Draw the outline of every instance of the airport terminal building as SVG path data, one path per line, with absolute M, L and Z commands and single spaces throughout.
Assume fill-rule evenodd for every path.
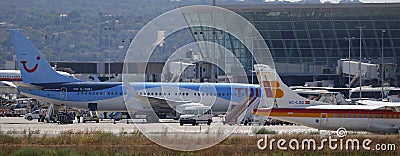
M 336 73 L 337 61 L 349 57 L 349 42 L 346 38 L 350 38 L 350 55 L 352 60 L 359 60 L 360 46 L 360 27 L 362 27 L 361 32 L 361 46 L 362 60 L 365 62 L 381 62 L 381 55 L 383 50 L 384 63 L 400 63 L 400 3 L 380 4 L 346 3 L 342 4 L 276 4 L 254 5 L 237 5 L 219 6 L 233 11 L 241 15 L 251 22 L 258 30 L 263 37 L 271 52 L 274 59 L 277 70 L 287 83 L 293 85 L 302 85 L 306 81 L 312 81 L 326 79 L 331 79 L 337 81 L 347 81 Z M 244 67 L 251 67 L 250 61 L 244 61 Z M 397 75 L 399 75 L 400 70 L 397 69 Z M 230 46 L 233 50 L 236 46 Z
M 400 3 L 373 4 L 353 3 L 341 3 L 339 4 L 276 4 L 254 5 L 227 5 L 219 6 L 238 13 L 252 23 L 260 33 L 268 46 L 274 59 L 276 68 L 282 79 L 289 85 L 302 85 L 306 82 L 322 80 L 334 80 L 336 86 L 344 86 L 349 79 L 337 73 L 338 60 L 348 58 L 350 49 L 350 58 L 354 61 L 359 61 L 360 45 L 360 28 L 361 26 L 361 50 L 363 62 L 380 63 L 383 51 L 384 62 L 396 64 L 400 63 Z M 189 29 L 193 38 L 198 41 L 214 41 L 233 52 L 247 72 L 249 82 L 257 83 L 254 76 L 251 72 L 253 62 L 249 50 L 231 35 L 208 28 L 193 27 Z M 110 67 L 104 63 L 86 63 L 88 64 L 58 62 L 56 66 L 70 68 L 77 73 L 90 73 L 107 75 L 112 73 L 114 77 L 122 71 L 122 63 L 112 63 Z M 146 76 L 149 81 L 160 81 L 162 70 L 163 62 L 151 62 Z M 208 64 L 203 67 L 195 68 L 198 79 L 205 77 L 203 71 L 212 70 Z M 223 76 L 223 72 L 209 72 L 206 77 L 219 77 L 212 74 Z M 134 65 L 128 69 L 145 68 L 140 65 Z M 399 66 L 397 66 L 397 77 L 400 76 Z

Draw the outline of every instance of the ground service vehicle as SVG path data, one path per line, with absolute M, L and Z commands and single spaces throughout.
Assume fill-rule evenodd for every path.
M 39 119 L 39 110 L 34 110 L 36 111 L 33 111 L 30 113 L 25 114 L 24 117 L 26 119 L 30 121 L 34 119 Z
M 188 124 L 192 124 L 193 126 L 197 125 L 201 123 L 206 123 L 204 124 L 210 125 L 212 121 L 212 111 L 210 106 L 195 106 L 191 107 L 187 107 L 185 108 L 180 116 L 179 121 L 180 121 L 180 125 Z

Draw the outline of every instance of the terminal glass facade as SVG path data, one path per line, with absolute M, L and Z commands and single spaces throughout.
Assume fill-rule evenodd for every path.
M 359 60 L 360 42 L 360 31 L 357 27 L 366 27 L 361 30 L 361 49 L 363 61 L 372 61 L 380 62 L 381 55 L 383 47 L 384 62 L 396 63 L 400 62 L 400 4 L 298 4 L 252 5 L 244 5 L 222 6 L 235 12 L 241 15 L 254 24 L 263 37 L 269 47 L 276 64 L 277 71 L 284 75 L 294 75 L 298 74 L 311 75 L 335 74 L 335 69 L 337 65 L 337 60 L 347 58 L 349 54 L 349 43 L 345 38 L 352 38 L 350 47 L 351 53 L 351 59 Z

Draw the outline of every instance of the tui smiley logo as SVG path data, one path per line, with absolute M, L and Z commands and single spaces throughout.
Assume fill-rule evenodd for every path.
M 35 64 L 35 66 L 33 68 L 29 69 L 28 68 L 26 65 L 27 61 L 21 61 L 21 63 L 23 66 L 24 70 L 28 72 L 28 73 L 32 73 L 36 71 L 38 67 L 38 64 Z M 40 60 L 40 56 L 38 56 L 37 55 L 36 60 Z

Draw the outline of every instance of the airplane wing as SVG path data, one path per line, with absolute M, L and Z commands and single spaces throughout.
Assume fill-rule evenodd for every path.
M 362 105 L 375 106 L 390 107 L 400 107 L 400 102 L 389 102 L 379 101 L 365 100 L 361 100 L 356 102 Z
M 150 96 L 144 95 L 139 95 L 142 97 L 146 97 L 151 105 L 151 106 L 153 109 L 155 111 L 159 113 L 174 114 L 176 110 L 176 106 L 178 106 L 183 104 L 192 103 L 189 101 L 179 101 L 163 98 Z
M 171 108 L 175 109 L 176 107 L 176 106 L 184 104 L 191 103 L 190 101 L 178 101 L 164 98 L 149 96 L 144 95 L 144 96 L 142 94 L 142 97 L 145 97 L 148 98 L 149 101 L 153 107 L 155 106 L 163 108 Z
M 380 108 L 377 108 L 377 109 L 385 107 L 387 108 L 388 107 L 392 109 L 392 110 L 396 112 L 400 112 L 400 102 L 388 102 L 378 101 L 364 100 L 360 100 L 362 101 L 358 101 L 358 103 L 367 105 L 368 106 L 376 106 Z
M 1 81 L 1 83 L 5 84 L 12 87 L 17 88 L 17 87 L 13 82 L 7 81 Z
M 142 96 L 156 100 L 161 100 L 166 101 L 172 104 L 180 105 L 183 104 L 190 103 L 190 101 L 179 101 L 163 98 L 150 96 L 144 95 L 142 95 Z

